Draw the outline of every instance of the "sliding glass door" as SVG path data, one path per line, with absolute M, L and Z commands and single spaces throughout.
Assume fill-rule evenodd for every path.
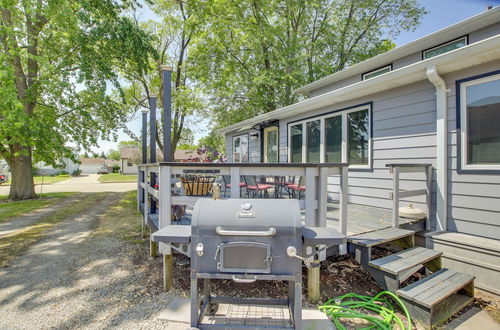
M 248 135 L 244 134 L 246 135 L 237 136 L 233 138 L 233 162 L 238 163 L 244 162 L 248 162 L 249 161 L 248 148 Z
M 269 127 L 264 129 L 264 163 L 275 163 L 279 162 L 279 149 L 278 145 L 279 141 L 278 131 L 278 127 Z

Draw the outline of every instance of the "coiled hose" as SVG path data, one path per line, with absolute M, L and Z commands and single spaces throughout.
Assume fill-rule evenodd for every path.
M 318 308 L 327 314 L 333 321 L 338 330 L 342 330 L 346 329 L 340 322 L 339 318 L 355 318 L 365 320 L 373 324 L 363 329 L 380 329 L 389 330 L 393 329 L 393 325 L 397 324 L 402 329 L 412 330 L 412 325 L 410 315 L 403 302 L 394 294 L 388 291 L 383 291 L 372 297 L 350 293 L 334 298 L 330 299 Z M 403 322 L 395 313 L 392 305 L 390 299 L 394 300 L 400 307 L 406 316 L 407 322 L 406 328 Z M 378 313 L 379 317 L 372 315 L 363 314 L 359 309 L 367 309 Z M 385 295 L 389 298 L 380 298 Z

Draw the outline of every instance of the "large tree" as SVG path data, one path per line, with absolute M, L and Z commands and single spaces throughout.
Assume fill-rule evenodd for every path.
M 173 156 L 178 145 L 185 143 L 193 143 L 193 133 L 189 126 L 190 122 L 204 109 L 203 101 L 200 92 L 192 78 L 193 69 L 190 62 L 190 50 L 193 44 L 192 40 L 204 24 L 199 15 L 204 13 L 199 8 L 203 3 L 198 0 L 157 0 L 149 7 L 159 19 L 145 22 L 136 22 L 153 36 L 155 48 L 158 56 L 153 59 L 148 70 L 130 70 L 124 74 L 129 80 L 133 82 L 127 90 L 128 105 L 136 111 L 142 108 L 149 108 L 148 100 L 151 95 L 158 96 L 157 107 L 162 108 L 163 93 L 162 66 L 166 65 L 172 67 L 172 127 L 171 136 L 172 146 L 171 151 Z M 161 117 L 157 116 L 158 120 L 156 141 L 159 147 L 163 150 L 162 141 L 163 131 L 161 123 Z
M 150 46 L 149 35 L 137 28 L 136 24 L 123 13 L 130 8 L 137 5 L 133 0 L 50 0 L 1 0 L 0 38 L 0 156 L 6 160 L 12 172 L 12 181 L 9 198 L 14 199 L 26 199 L 35 197 L 32 173 L 33 159 L 52 164 L 65 157 L 74 157 L 74 152 L 68 146 L 68 142 L 87 149 L 97 144 L 98 138 L 108 139 L 127 118 L 126 108 L 121 104 L 120 81 L 116 72 L 124 67 L 133 68 L 139 72 L 147 66 L 147 62 L 154 50 Z
M 294 89 L 360 61 L 391 49 L 395 45 L 387 39 L 397 36 L 400 31 L 415 29 L 425 11 L 416 0 L 245 0 L 238 1 L 226 0 L 213 0 L 198 9 L 203 12 L 205 27 L 194 37 L 195 48 L 192 53 L 192 60 L 196 68 L 196 77 L 211 99 L 210 105 L 217 123 L 223 126 L 299 101 L 301 96 L 293 93 Z

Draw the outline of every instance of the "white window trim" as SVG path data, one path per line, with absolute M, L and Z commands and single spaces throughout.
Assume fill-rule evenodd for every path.
M 451 44 L 457 42 L 461 40 L 465 40 L 463 48 L 464 47 L 468 45 L 468 38 L 467 36 L 463 36 L 463 37 L 458 38 L 450 41 L 448 42 L 423 51 L 422 58 L 424 60 L 442 55 L 445 53 L 431 57 L 426 57 L 426 53 Z
M 348 163 L 348 133 L 347 122 L 348 120 L 347 115 L 350 113 L 364 110 L 368 110 L 368 130 L 369 134 L 368 145 L 368 165 L 349 165 L 350 169 L 372 169 L 372 126 L 372 113 L 370 105 L 364 105 L 350 109 L 340 111 L 306 119 L 288 124 L 288 162 L 291 163 L 291 130 L 292 126 L 302 125 L 302 163 L 306 163 L 307 156 L 306 154 L 307 136 L 306 123 L 313 121 L 320 120 L 320 163 L 325 163 L 325 143 L 324 139 L 325 119 L 338 116 L 342 116 L 342 163 Z
M 371 72 L 367 72 L 362 75 L 362 79 L 363 81 L 369 79 L 375 78 L 379 76 L 368 78 L 366 78 L 366 75 L 368 75 L 376 73 L 380 71 L 382 71 L 388 68 L 389 70 L 390 71 L 385 73 L 388 73 L 392 71 L 392 66 L 390 63 L 389 65 L 379 68 L 375 70 L 369 71 Z
M 496 165 L 492 164 L 468 164 L 468 140 L 467 131 L 468 133 L 467 111 L 466 88 L 472 86 L 480 84 L 497 80 L 500 80 L 500 74 L 490 76 L 476 79 L 466 82 L 460 84 L 460 104 L 461 134 L 461 168 L 467 170 L 500 170 L 500 164 Z

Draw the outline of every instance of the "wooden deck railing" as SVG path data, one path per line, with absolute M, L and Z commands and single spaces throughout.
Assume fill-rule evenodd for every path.
M 257 163 L 253 164 L 243 163 L 159 163 L 139 165 L 138 186 L 138 204 L 144 215 L 144 225 L 148 224 L 148 217 L 151 212 L 151 206 L 159 217 L 158 229 L 168 226 L 172 222 L 170 208 L 174 205 L 194 205 L 198 199 L 207 197 L 187 196 L 182 194 L 178 196 L 172 195 L 172 184 L 179 181 L 179 177 L 195 174 L 204 174 L 218 176 L 227 175 L 231 176 L 231 187 L 239 187 L 240 177 L 245 175 L 266 176 L 305 176 L 305 199 L 300 203 L 305 212 L 306 226 L 326 226 L 327 213 L 328 183 L 328 176 L 335 175 L 340 176 L 339 213 L 339 232 L 347 235 L 347 182 L 348 178 L 347 171 L 347 164 L 342 163 L 330 164 L 279 164 Z M 156 189 L 149 184 L 151 175 L 157 175 L 158 189 Z M 240 189 L 231 189 L 230 198 L 240 198 Z M 160 250 L 161 254 L 170 254 L 170 248 L 161 243 Z M 179 251 L 185 253 L 185 248 Z

